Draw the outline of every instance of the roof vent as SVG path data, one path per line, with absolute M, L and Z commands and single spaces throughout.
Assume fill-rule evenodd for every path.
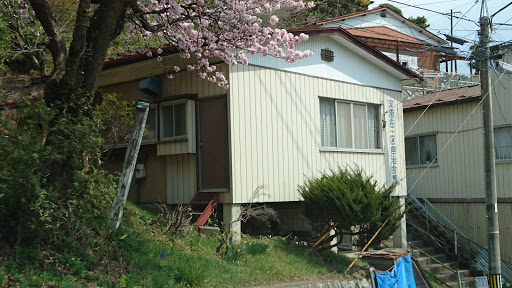
M 324 48 L 326 49 L 321 49 L 321 59 L 328 62 L 333 62 L 334 58 L 334 52 L 328 48 Z
M 384 18 L 388 17 L 387 16 L 386 12 L 382 11 L 380 14 L 380 17 Z

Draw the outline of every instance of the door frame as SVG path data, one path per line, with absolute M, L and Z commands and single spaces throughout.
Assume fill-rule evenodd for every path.
M 196 162 L 197 168 L 196 172 L 197 176 L 197 192 L 229 192 L 231 184 L 230 177 L 230 160 L 229 137 L 229 131 L 228 98 L 227 93 L 222 95 L 214 96 L 210 97 L 198 98 L 196 101 L 196 149 L 197 153 Z M 226 123 L 226 147 L 225 145 L 226 153 L 226 167 L 227 187 L 223 188 L 219 188 L 203 189 L 201 186 L 201 149 L 200 144 L 201 140 L 200 135 L 200 119 L 201 115 L 200 110 L 200 102 L 211 100 L 220 99 L 223 98 L 226 100 L 226 111 L 225 115 Z

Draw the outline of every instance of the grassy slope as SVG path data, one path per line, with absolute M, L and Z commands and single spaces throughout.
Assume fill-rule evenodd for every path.
M 198 235 L 193 228 L 182 237 L 176 237 L 164 232 L 154 215 L 129 204 L 125 212 L 122 226 L 115 234 L 108 237 L 92 235 L 83 248 L 72 244 L 66 252 L 57 253 L 50 250 L 37 251 L 33 248 L 21 248 L 24 257 L 18 256 L 18 262 L 14 262 L 15 255 L 0 257 L 0 286 L 10 286 L 33 287 L 39 286 L 76 287 L 86 286 L 115 287 L 234 287 L 257 285 L 306 279 L 341 277 L 340 273 L 346 269 L 350 261 L 342 256 L 332 254 L 314 255 L 310 249 L 283 238 L 258 238 L 244 237 L 242 243 L 231 250 L 227 258 L 223 259 L 214 252 L 219 240 L 214 238 Z M 262 253 L 252 253 L 256 244 Z

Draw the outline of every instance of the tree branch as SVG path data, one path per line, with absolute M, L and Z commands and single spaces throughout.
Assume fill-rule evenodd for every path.
M 87 32 L 87 43 L 86 50 L 82 56 L 84 77 L 82 86 L 87 91 L 96 91 L 99 78 L 108 49 L 111 42 L 122 30 L 118 28 L 124 24 L 124 16 L 126 12 L 128 1 L 101 1 L 90 21 L 89 28 Z
M 47 0 L 29 0 L 30 3 L 33 9 L 45 32 L 49 37 L 49 49 L 52 55 L 54 67 L 52 74 L 53 79 L 59 78 L 64 73 L 65 69 L 66 54 L 67 52 L 66 45 L 58 26 L 55 18 L 50 8 L 49 4 Z
M 79 88 L 82 81 L 81 69 L 80 64 L 81 57 L 86 48 L 87 33 L 89 22 L 89 18 L 90 0 L 81 0 L 79 2 L 76 14 L 76 21 L 73 33 L 73 37 L 69 48 L 69 52 L 66 64 L 66 72 L 63 79 L 70 86 L 73 91 Z

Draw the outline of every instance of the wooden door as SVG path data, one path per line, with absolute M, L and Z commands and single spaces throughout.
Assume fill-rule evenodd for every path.
M 199 192 L 217 192 L 228 191 L 229 186 L 228 153 L 228 134 L 227 111 L 227 100 L 226 96 L 198 100 L 198 121 L 199 125 L 198 130 L 198 182 Z

